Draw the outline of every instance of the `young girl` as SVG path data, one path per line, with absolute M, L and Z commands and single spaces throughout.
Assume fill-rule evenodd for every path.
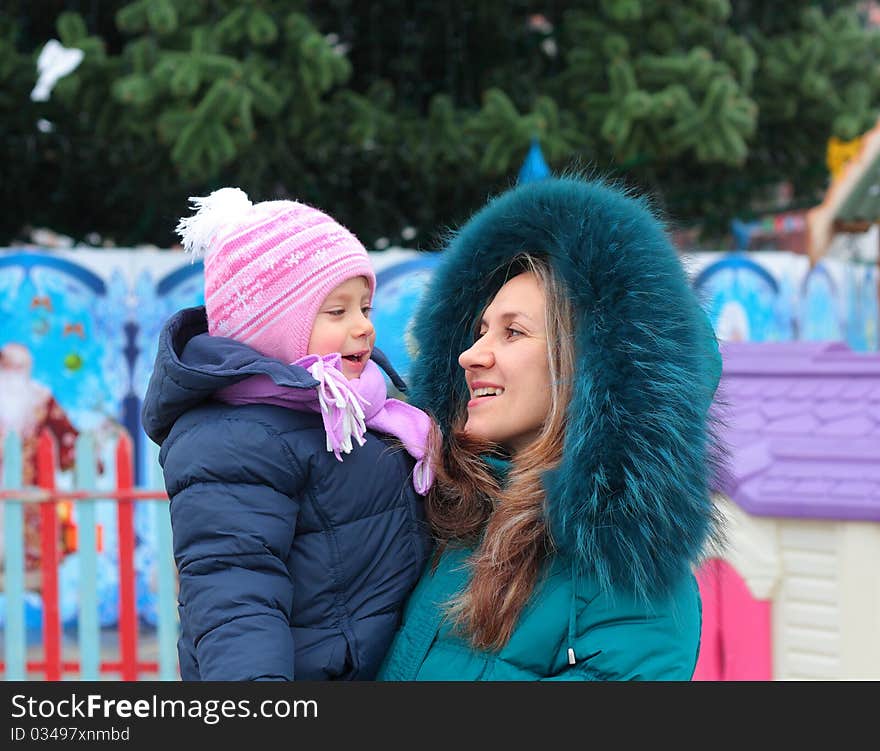
M 186 250 L 205 253 L 205 307 L 183 310 L 171 318 L 163 330 L 143 410 L 143 423 L 148 436 L 161 446 L 160 458 L 169 495 L 175 558 L 179 573 L 180 669 L 183 680 L 329 680 L 373 678 L 398 625 L 402 606 L 421 572 L 429 550 L 421 498 L 432 482 L 424 451 L 430 423 L 424 412 L 388 397 L 379 362 L 399 389 L 406 388 L 374 346 L 375 332 L 368 315 L 376 281 L 365 249 L 350 232 L 321 211 L 291 200 L 251 203 L 241 190 L 226 187 L 205 198 L 191 198 L 198 211 L 177 225 Z

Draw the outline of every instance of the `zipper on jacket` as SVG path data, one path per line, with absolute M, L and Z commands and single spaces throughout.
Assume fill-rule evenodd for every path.
M 574 648 L 577 597 L 578 585 L 578 570 L 576 557 L 572 557 L 572 584 L 568 631 L 568 665 L 575 665 L 577 660 Z

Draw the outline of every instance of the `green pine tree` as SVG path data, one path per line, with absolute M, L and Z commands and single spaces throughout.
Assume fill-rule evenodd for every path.
M 796 206 L 817 203 L 828 181 L 824 153 L 829 136 L 849 139 L 873 126 L 880 102 L 879 33 L 865 25 L 858 2 L 759 3 L 730 0 L 546 0 L 422 1 L 160 0 L 48 0 L 38 3 L 16 0 L 0 10 L 0 115 L 6 171 L 1 194 L 8 209 L 0 223 L 1 243 L 22 234 L 22 222 L 53 227 L 80 239 L 93 230 L 122 244 L 174 242 L 173 228 L 187 198 L 229 184 L 241 186 L 256 200 L 292 196 L 329 210 L 371 245 L 379 238 L 436 249 L 439 234 L 463 220 L 490 195 L 511 184 L 534 136 L 552 167 L 595 169 L 650 192 L 675 224 L 699 224 L 708 235 L 723 236 L 732 217 L 758 210 L 783 180 L 794 184 Z M 48 102 L 31 102 L 37 54 L 51 37 L 85 52 L 76 72 L 59 81 Z

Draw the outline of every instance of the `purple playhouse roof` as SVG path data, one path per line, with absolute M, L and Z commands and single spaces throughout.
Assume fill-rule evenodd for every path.
M 880 353 L 857 353 L 840 343 L 791 342 L 787 343 L 737 343 L 722 344 L 723 376 L 718 398 L 723 404 L 724 436 L 730 448 L 730 480 L 723 489 L 743 509 L 755 515 L 831 519 L 880 521 Z

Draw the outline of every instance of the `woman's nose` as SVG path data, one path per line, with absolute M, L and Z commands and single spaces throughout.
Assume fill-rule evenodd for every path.
M 490 347 L 486 345 L 484 336 L 478 340 L 468 349 L 462 352 L 458 359 L 460 366 L 464 369 L 471 369 L 477 367 L 491 367 L 494 361 L 494 357 Z

